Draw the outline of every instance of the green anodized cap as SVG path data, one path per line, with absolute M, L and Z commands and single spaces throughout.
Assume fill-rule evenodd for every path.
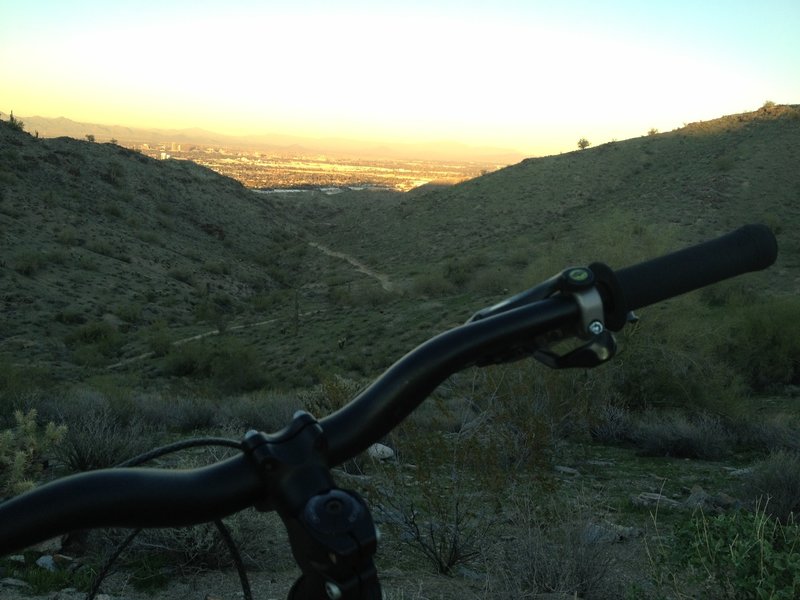
M 575 268 L 568 271 L 566 275 L 570 282 L 576 284 L 582 284 L 591 281 L 592 277 L 592 272 L 585 268 Z

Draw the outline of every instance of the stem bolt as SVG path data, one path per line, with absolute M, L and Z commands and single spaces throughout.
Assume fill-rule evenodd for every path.
M 599 321 L 595 320 L 590 323 L 588 330 L 591 334 L 596 335 L 600 335 L 604 330 L 604 324 Z
M 330 600 L 339 600 L 342 596 L 342 592 L 340 588 L 335 584 L 331 582 L 326 582 L 325 586 L 326 594 Z

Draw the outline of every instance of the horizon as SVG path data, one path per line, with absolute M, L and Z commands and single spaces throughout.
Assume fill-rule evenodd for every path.
M 52 0 L 34 0 L 7 8 L 0 26 L 0 53 L 14 59 L 0 62 L 5 113 L 150 129 L 202 129 L 230 137 L 280 135 L 314 139 L 338 138 L 377 144 L 459 144 L 538 156 L 573 150 L 581 136 L 596 144 L 639 136 L 651 129 L 667 132 L 686 123 L 754 110 L 768 100 L 781 104 L 796 102 L 800 95 L 800 79 L 795 75 L 800 59 L 800 4 L 775 0 L 753 6 L 739 1 L 720 7 L 675 2 L 641 5 L 633 1 L 547 5 L 506 0 L 486 6 L 476 2 L 411 2 L 399 7 L 386 3 L 339 2 L 335 9 L 316 1 L 262 3 L 238 0 L 222 8 L 208 2 L 142 0 L 135 8 L 85 0 L 63 5 Z

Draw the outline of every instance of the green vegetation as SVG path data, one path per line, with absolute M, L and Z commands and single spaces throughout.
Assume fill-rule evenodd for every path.
M 22 493 L 34 487 L 44 471 L 48 456 L 64 437 L 67 428 L 62 425 L 58 426 L 51 422 L 42 427 L 37 424 L 37 411 L 32 409 L 25 413 L 20 410 L 14 412 L 14 427 L 0 431 L 0 497 L 6 497 Z
M 13 111 L 11 111 L 9 117 L 8 123 L 9 127 L 15 130 L 20 132 L 24 131 L 24 122 L 14 116 Z
M 34 138 L 0 122 L 0 277 L 3 281 L 0 352 L 0 482 L 6 495 L 65 473 L 113 465 L 145 449 L 196 433 L 239 437 L 250 428 L 276 432 L 301 408 L 321 417 L 342 406 L 390 363 L 427 338 L 463 322 L 476 311 L 571 266 L 603 260 L 615 269 L 714 236 L 747 222 L 765 221 L 778 235 L 781 256 L 774 268 L 638 311 L 641 320 L 618 335 L 618 358 L 593 371 L 553 372 L 531 361 L 455 375 L 384 441 L 398 453 L 396 462 L 379 463 L 364 454 L 343 467 L 341 484 L 361 490 L 386 531 L 380 565 L 409 575 L 391 597 L 416 597 L 418 579 L 446 573 L 445 598 L 523 597 L 558 591 L 583 598 L 779 597 L 797 591 L 787 574 L 795 563 L 800 434 L 797 262 L 798 258 L 800 109 L 770 104 L 750 113 L 594 147 L 556 157 L 532 159 L 466 183 L 401 194 L 367 191 L 285 197 L 258 196 L 192 164 L 153 161 L 114 145 Z M 136 585 L 156 589 L 178 572 L 226 566 L 228 559 L 212 527 L 145 536 L 125 560 Z M 249 511 L 230 525 L 260 564 L 288 565 L 279 525 Z M 702 505 L 705 513 L 691 511 L 689 491 L 698 486 L 731 503 Z M 217 456 L 192 453 L 166 461 L 169 466 L 194 466 Z M 665 559 L 665 569 L 648 574 L 644 548 Z M 641 494 L 658 495 L 659 505 L 642 505 Z M 677 557 L 675 543 L 693 551 Z
M 690 575 L 705 597 L 740 599 L 770 598 L 775 600 L 796 598 L 800 590 L 800 526 L 792 521 L 782 524 L 768 515 L 764 508 L 757 506 L 753 512 L 735 512 L 711 516 L 699 512 L 677 530 L 673 548 L 673 562 L 689 568 Z

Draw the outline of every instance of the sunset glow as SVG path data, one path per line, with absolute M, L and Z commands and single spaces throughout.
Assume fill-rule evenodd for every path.
M 687 122 L 755 109 L 766 101 L 800 103 L 800 4 L 796 0 L 722 3 L 668 2 L 408 2 L 403 3 L 202 1 L 68 2 L 29 0 L 4 7 L 0 28 L 0 111 L 109 124 L 171 128 L 200 127 L 221 133 L 244 134 L 274 133 L 387 141 L 449 141 L 516 149 L 532 155 L 571 150 L 582 135 L 596 143 L 644 134 L 651 127 L 665 132 Z

